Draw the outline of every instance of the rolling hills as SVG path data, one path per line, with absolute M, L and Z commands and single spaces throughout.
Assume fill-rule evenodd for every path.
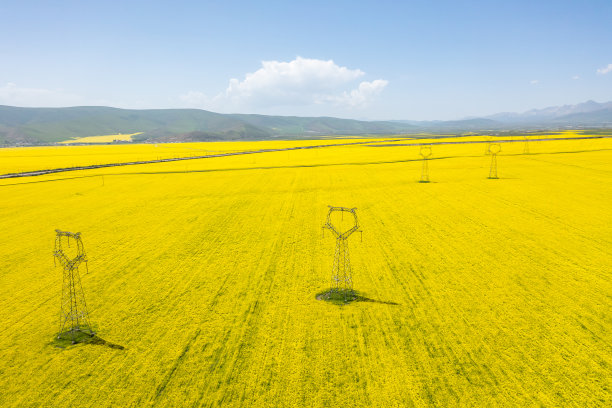
M 141 142 L 187 142 L 237 140 L 256 140 L 314 138 L 330 135 L 374 135 L 406 133 L 433 133 L 492 132 L 504 130 L 518 131 L 540 129 L 587 128 L 612 128 L 612 102 L 604 103 L 589 101 L 581 104 L 552 107 L 520 113 L 502 113 L 489 116 L 446 121 L 408 121 L 404 120 L 384 121 L 366 121 L 325 117 L 274 116 L 251 114 L 223 114 L 197 109 L 156 109 L 140 110 L 90 106 L 58 108 L 31 108 L 0 106 L 0 145 L 26 145 L 49 144 L 88 136 L 139 133 L 133 140 Z
M 135 140 L 178 141 L 242 140 L 261 140 L 276 137 L 293 137 L 341 134 L 384 134 L 406 132 L 416 128 L 410 125 L 387 122 L 371 122 L 325 117 L 290 117 L 238 114 L 222 114 L 196 109 L 171 109 L 133 110 L 105 107 L 31 108 L 0 106 L 0 144 L 39 144 L 59 142 L 73 138 L 95 135 L 142 132 Z

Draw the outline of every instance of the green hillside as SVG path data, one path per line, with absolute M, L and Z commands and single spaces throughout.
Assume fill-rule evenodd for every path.
M 413 129 L 411 125 L 386 122 L 371 122 L 325 117 L 313 118 L 234 114 L 229 115 L 194 109 L 173 109 L 133 110 L 103 107 L 35 108 L 0 106 L 0 143 L 7 145 L 25 143 L 30 144 L 53 143 L 80 137 L 109 134 L 143 132 L 135 139 L 141 141 L 157 140 L 164 141 L 234 140 L 259 140 L 274 137 L 298 137 L 337 134 L 384 134 L 405 132 Z

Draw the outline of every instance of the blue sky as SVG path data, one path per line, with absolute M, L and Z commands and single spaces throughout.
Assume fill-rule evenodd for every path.
M 601 102 L 612 100 L 612 1 L 403 1 L 359 1 L 292 2 L 282 1 L 166 2 L 144 1 L 114 2 L 3 0 L 0 9 L 0 104 L 22 106 L 104 105 L 128 108 L 199 108 L 213 111 L 308 116 L 333 116 L 362 119 L 452 119 L 582 102 L 591 99 Z

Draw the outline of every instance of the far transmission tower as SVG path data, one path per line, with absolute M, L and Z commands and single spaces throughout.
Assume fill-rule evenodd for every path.
M 359 228 L 359 224 L 355 208 L 336 207 L 330 206 L 325 225 L 322 228 L 328 229 L 333 233 L 336 238 L 336 242 L 334 262 L 332 272 L 332 277 L 330 293 L 334 291 L 338 293 L 343 292 L 346 301 L 348 296 L 354 295 L 352 283 L 352 270 L 350 260 L 348 242 L 348 237 L 355 232 L 362 232 Z M 350 213 L 354 219 L 354 223 L 351 228 L 343 232 L 332 223 L 332 214 L 335 212 Z
M 58 230 L 56 228 L 56 234 L 54 254 L 54 263 L 57 260 L 63 268 L 63 281 L 60 320 L 60 329 L 58 335 L 58 340 L 64 334 L 69 334 L 73 344 L 76 342 L 76 333 L 81 332 L 94 336 L 90 323 L 79 272 L 79 264 L 84 263 L 87 268 L 87 259 L 80 233 L 74 233 Z M 70 247 L 71 241 L 76 248 L 76 256 L 72 259 L 66 254 L 64 244 Z
M 494 143 L 490 145 L 489 150 L 489 154 L 490 152 L 492 158 L 490 168 L 489 179 L 498 179 L 497 166 L 497 155 L 501 150 L 501 145 L 497 143 Z
M 422 163 L 422 172 L 421 176 L 420 183 L 429 183 L 430 181 L 429 177 L 428 158 L 432 155 L 432 151 L 431 146 L 421 146 L 420 150 L 420 154 L 423 158 Z
M 523 154 L 530 154 L 529 145 L 529 140 L 527 136 L 524 136 L 524 147 Z

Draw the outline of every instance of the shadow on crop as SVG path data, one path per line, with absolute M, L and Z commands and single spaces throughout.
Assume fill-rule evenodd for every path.
M 331 290 L 329 289 L 324 291 L 317 293 L 315 297 L 318 300 L 324 301 L 338 306 L 346 305 L 351 303 L 364 302 L 392 305 L 400 305 L 399 303 L 369 298 L 362 293 L 357 291 L 337 290 Z
M 85 332 L 77 331 L 73 333 L 69 332 L 63 332 L 56 336 L 49 344 L 59 348 L 66 349 L 66 348 L 80 344 L 95 345 L 105 346 L 113 349 L 124 350 L 124 346 L 110 342 L 100 337 L 96 334 L 92 335 Z

